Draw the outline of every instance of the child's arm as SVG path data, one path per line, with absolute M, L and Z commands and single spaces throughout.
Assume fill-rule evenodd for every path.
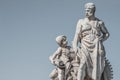
M 52 64 L 55 64 L 55 60 L 58 56 L 59 58 L 59 56 L 61 52 L 61 48 L 59 47 L 55 53 L 51 56 L 49 58 Z

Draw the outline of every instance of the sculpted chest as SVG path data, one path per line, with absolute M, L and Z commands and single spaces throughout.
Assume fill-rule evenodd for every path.
M 81 29 L 80 30 L 82 31 L 80 31 L 82 35 L 83 36 L 91 34 L 98 35 L 100 36 L 100 27 L 101 27 L 99 23 L 99 21 L 94 21 L 88 22 L 90 21 L 84 21 L 81 25 Z

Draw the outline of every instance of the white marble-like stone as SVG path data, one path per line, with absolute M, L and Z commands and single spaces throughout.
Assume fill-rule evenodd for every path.
M 83 19 L 79 19 L 78 23 L 77 23 L 75 35 L 72 43 L 72 47 L 68 46 L 67 43 L 67 37 L 63 35 L 58 36 L 56 39 L 56 41 L 59 46 L 57 50 L 49 58 L 52 64 L 56 66 L 56 69 L 55 69 L 51 72 L 50 77 L 53 80 L 111 80 L 112 74 L 111 67 L 110 63 L 106 59 L 106 54 L 105 49 L 103 45 L 103 42 L 108 39 L 109 35 L 109 33 L 106 27 L 105 26 L 104 22 L 96 17 L 95 14 L 96 7 L 94 3 L 86 3 L 85 6 L 85 18 Z M 77 45 L 80 43 L 80 46 Z

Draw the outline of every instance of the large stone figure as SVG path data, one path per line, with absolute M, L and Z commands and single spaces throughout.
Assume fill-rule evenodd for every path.
M 85 17 L 84 19 L 80 19 L 77 24 L 76 31 L 73 42 L 73 48 L 75 52 L 76 53 L 77 53 L 80 59 L 80 64 L 78 72 L 77 80 L 85 80 L 86 77 L 87 79 L 88 80 L 102 80 L 102 75 L 104 71 L 105 65 L 105 53 L 106 55 L 105 50 L 103 44 L 104 41 L 109 37 L 109 33 L 106 28 L 103 21 L 95 17 L 95 12 L 96 8 L 94 4 L 92 3 L 89 3 L 85 4 Z M 80 48 L 78 48 L 78 44 L 80 41 Z

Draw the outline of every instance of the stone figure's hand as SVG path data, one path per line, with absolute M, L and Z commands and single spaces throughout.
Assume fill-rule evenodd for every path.
M 103 37 L 99 37 L 99 41 L 103 42 Z
M 65 68 L 65 65 L 63 61 L 59 60 L 56 62 L 56 66 L 62 69 Z
M 78 51 L 77 47 L 72 49 L 75 51 L 73 52 L 77 53 Z

